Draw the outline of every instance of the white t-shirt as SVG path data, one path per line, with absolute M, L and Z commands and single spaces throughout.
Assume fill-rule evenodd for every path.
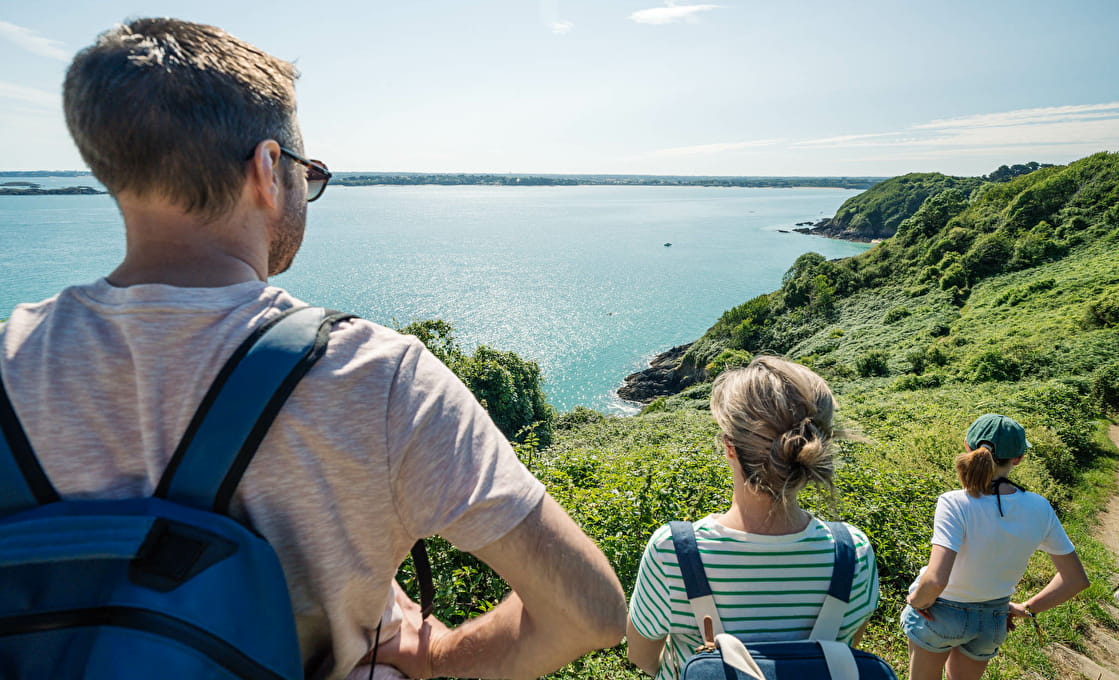
M 476 550 L 504 536 L 543 500 L 544 488 L 519 461 L 506 440 L 464 385 L 416 340 L 362 319 L 336 324 L 326 353 L 301 381 L 271 427 L 235 495 L 231 513 L 264 535 L 279 555 L 292 598 L 307 676 L 341 679 L 369 649 L 372 633 L 386 608 L 394 573 L 416 539 L 439 534 L 464 550 Z M 0 370 L 16 411 L 49 478 L 65 499 L 150 496 L 204 393 L 229 355 L 261 323 L 300 303 L 284 291 L 257 281 L 219 288 L 180 288 L 157 284 L 118 288 L 103 281 L 68 289 L 42 303 L 18 306 L 0 328 Z
M 963 490 L 954 490 L 938 497 L 931 543 L 951 549 L 957 553 L 947 586 L 939 597 L 958 602 L 981 602 L 1011 596 L 1024 573 L 1030 556 L 1038 549 L 1050 554 L 1062 555 L 1073 552 L 1074 548 L 1050 504 L 1043 496 L 1021 491 L 1001 495 L 1002 517 L 994 495 L 973 497 Z

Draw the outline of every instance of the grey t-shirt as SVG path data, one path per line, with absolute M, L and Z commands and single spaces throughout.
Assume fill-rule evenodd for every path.
M 509 444 L 465 386 L 416 340 L 362 319 L 336 324 L 326 354 L 298 385 L 265 438 L 234 499 L 233 514 L 265 536 L 280 556 L 293 601 L 304 661 L 311 676 L 341 678 L 368 650 L 372 634 L 384 611 L 395 571 L 417 538 L 439 534 L 464 550 L 476 550 L 504 536 L 541 502 L 545 489 L 517 459 Z M 286 309 L 303 304 L 284 291 L 257 281 L 219 288 L 180 288 L 156 284 L 118 288 L 104 280 L 69 289 L 42 303 L 18 306 L 0 330 L 0 362 L 4 383 L 45 471 L 65 499 L 150 496 L 201 398 L 227 358 L 253 329 Z

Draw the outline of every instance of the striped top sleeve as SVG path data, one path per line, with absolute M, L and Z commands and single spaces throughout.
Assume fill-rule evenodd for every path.
M 727 529 L 710 516 L 694 524 L 698 547 L 725 630 L 754 641 L 807 639 L 826 594 L 834 560 L 834 542 L 826 525 L 813 518 L 805 530 L 794 535 L 766 536 Z M 670 680 L 677 677 L 677 668 L 702 642 L 686 593 L 667 525 L 654 532 L 643 555 L 630 606 L 630 617 L 637 632 L 649 639 L 670 638 L 657 680 Z M 851 600 L 839 633 L 840 640 L 848 642 L 878 605 L 878 575 L 873 550 L 867 537 L 858 529 L 847 524 L 855 543 L 857 560 Z

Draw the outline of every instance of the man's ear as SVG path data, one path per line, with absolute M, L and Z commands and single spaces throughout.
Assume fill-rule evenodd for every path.
M 283 185 L 280 164 L 281 153 L 279 144 L 275 140 L 267 139 L 258 143 L 250 160 L 246 178 L 246 188 L 249 192 L 253 200 L 261 206 L 270 209 L 276 209 L 282 205 L 282 197 Z

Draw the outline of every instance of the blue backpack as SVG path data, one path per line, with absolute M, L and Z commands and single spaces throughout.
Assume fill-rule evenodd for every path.
M 833 680 L 897 680 L 894 672 L 882 659 L 868 652 L 853 649 L 837 639 L 852 588 L 856 558 L 854 543 L 846 526 L 840 522 L 827 522 L 835 543 L 835 559 L 828 591 L 809 640 L 758 642 L 724 632 L 699 553 L 692 523 L 670 522 L 674 546 L 685 584 L 686 594 L 705 642 L 685 663 L 680 674 L 680 680 L 812 680 L 829 678 Z
M 40 466 L 0 381 L 0 626 L 0 677 L 10 679 L 150 680 L 154 678 L 297 680 L 304 677 L 291 602 L 278 558 L 264 539 L 227 515 L 233 493 L 274 418 L 302 376 L 324 352 L 332 323 L 349 316 L 306 307 L 289 311 L 255 331 L 229 359 L 203 399 L 151 499 L 62 501 Z

